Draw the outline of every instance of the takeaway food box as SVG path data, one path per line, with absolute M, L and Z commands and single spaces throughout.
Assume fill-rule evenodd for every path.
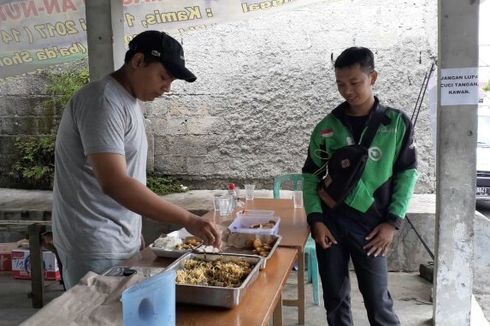
M 30 251 L 27 249 L 13 249 L 11 253 L 12 265 L 12 276 L 17 279 L 24 279 L 28 280 L 31 279 L 31 268 Z M 61 275 L 58 265 L 56 257 L 54 253 L 50 251 L 42 251 L 43 260 L 44 278 L 46 280 L 60 281 Z

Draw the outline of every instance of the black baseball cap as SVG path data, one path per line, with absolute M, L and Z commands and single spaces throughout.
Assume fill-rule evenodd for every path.
M 185 67 L 184 53 L 183 48 L 179 42 L 164 32 L 153 30 L 149 30 L 136 35 L 129 43 L 129 51 L 141 52 L 141 53 L 158 58 L 163 65 L 175 76 L 175 78 L 184 80 L 188 82 L 194 82 L 197 78 L 192 72 Z

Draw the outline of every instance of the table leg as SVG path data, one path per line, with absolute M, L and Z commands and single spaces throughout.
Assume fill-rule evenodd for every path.
M 298 325 L 304 325 L 305 321 L 305 255 L 303 247 L 297 247 L 298 253 L 298 265 L 297 282 L 297 286 L 298 296 L 296 300 L 284 300 L 283 304 L 286 306 L 298 306 Z
M 298 271 L 298 301 L 299 299 L 298 306 L 298 320 L 300 325 L 305 325 L 305 259 L 304 248 L 301 248 L 298 252 L 298 258 L 299 262 Z
M 42 308 L 44 304 L 44 291 L 42 257 L 41 238 L 41 233 L 44 232 L 45 228 L 44 226 L 37 224 L 32 224 L 28 226 L 29 238 L 30 253 L 31 275 L 32 304 L 33 308 Z
M 283 324 L 282 305 L 282 294 L 281 294 L 274 310 L 273 315 L 273 326 L 282 326 Z

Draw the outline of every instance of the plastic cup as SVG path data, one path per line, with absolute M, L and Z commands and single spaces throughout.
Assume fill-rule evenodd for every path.
M 230 196 L 219 196 L 217 200 L 217 205 L 219 213 L 221 217 L 225 217 L 229 215 L 231 213 L 232 209 L 231 210 L 232 197 Z
M 245 198 L 248 202 L 248 200 L 253 200 L 254 198 L 254 193 L 255 185 L 253 184 L 246 184 L 244 185 L 245 189 Z
M 221 194 L 214 194 L 213 199 L 213 206 L 215 211 L 219 212 L 220 208 L 219 210 L 219 199 L 224 196 Z
M 303 202 L 303 191 L 299 190 L 297 190 L 293 192 L 293 200 L 294 208 L 302 208 L 304 207 Z

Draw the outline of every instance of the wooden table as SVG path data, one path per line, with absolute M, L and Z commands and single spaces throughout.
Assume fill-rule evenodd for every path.
M 176 314 L 176 321 L 178 325 L 268 325 L 270 319 L 273 318 L 273 325 L 282 326 L 282 290 L 292 269 L 297 254 L 297 250 L 293 248 L 277 248 L 276 252 L 269 260 L 265 269 L 260 272 L 258 278 L 252 283 L 240 304 L 232 309 L 201 306 L 197 305 L 177 304 Z M 140 253 L 140 254 L 125 262 L 125 266 L 141 266 L 164 267 L 169 265 L 174 259 L 163 258 L 157 257 L 148 247 Z
M 246 201 L 245 209 L 259 209 L 274 210 L 277 216 L 281 218 L 279 229 L 279 233 L 282 237 L 279 247 L 287 247 L 297 249 L 298 271 L 297 277 L 298 287 L 298 298 L 293 300 L 284 300 L 284 306 L 298 306 L 298 323 L 303 326 L 305 322 L 305 259 L 304 248 L 309 235 L 309 230 L 304 209 L 302 208 L 294 208 L 292 199 L 255 198 L 254 200 Z M 220 218 L 216 216 L 216 212 L 210 211 L 202 217 L 213 220 L 217 223 L 221 223 Z
M 279 229 L 279 233 L 282 237 L 280 247 L 291 247 L 297 249 L 298 257 L 298 272 L 297 276 L 298 290 L 298 298 L 294 300 L 284 300 L 284 305 L 289 306 L 298 306 L 298 323 L 303 326 L 305 322 L 305 255 L 304 250 L 309 234 L 309 230 L 304 209 L 302 208 L 294 208 L 292 199 L 275 199 L 258 198 L 246 202 L 246 208 L 251 209 L 263 209 L 274 210 L 277 216 L 281 218 Z

